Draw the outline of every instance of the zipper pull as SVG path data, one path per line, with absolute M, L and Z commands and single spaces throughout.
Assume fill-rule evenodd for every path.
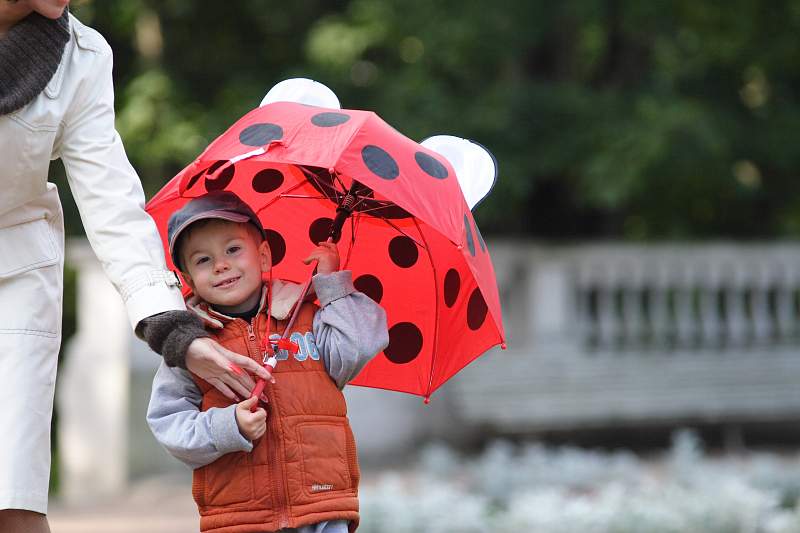
M 250 322 L 247 325 L 247 329 L 249 338 L 251 341 L 255 341 L 256 337 L 253 326 Z

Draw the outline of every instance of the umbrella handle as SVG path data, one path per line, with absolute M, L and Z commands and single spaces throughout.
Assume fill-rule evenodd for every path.
M 353 182 L 351 188 L 342 203 L 337 209 L 337 214 L 332 226 L 327 242 L 337 242 L 341 234 L 341 229 L 344 222 L 352 212 L 352 209 L 355 202 L 355 192 L 358 186 L 357 182 Z M 292 314 L 287 325 L 284 330 L 284 338 L 290 330 L 297 316 L 301 304 L 307 293 L 310 287 L 315 268 L 303 287 Z M 266 385 L 266 380 L 260 377 L 251 393 L 251 397 L 260 397 Z M 274 357 L 270 357 L 265 363 L 272 371 L 276 365 L 277 361 Z M 251 408 L 251 412 L 255 412 L 257 408 L 257 403 Z M 334 230 L 339 236 L 334 237 Z
M 257 382 L 254 388 L 251 393 L 250 397 L 260 398 L 263 392 L 266 385 L 266 381 L 264 378 L 260 378 Z M 272 371 L 273 371 L 276 365 L 277 361 L 274 357 L 270 357 L 267 361 L 264 366 L 267 367 Z M 251 412 L 255 412 L 258 408 L 258 402 L 251 407 Z
M 351 185 L 350 190 L 347 192 L 336 210 L 336 215 L 331 225 L 328 242 L 337 243 L 341 237 L 341 232 L 343 225 L 346 220 L 352 213 L 357 199 L 357 195 L 359 191 L 363 186 L 358 182 L 354 180 Z

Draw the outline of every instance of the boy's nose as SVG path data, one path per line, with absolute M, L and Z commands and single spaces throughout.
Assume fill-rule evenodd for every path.
M 228 263 L 224 260 L 220 260 L 215 263 L 215 272 L 222 272 L 228 269 L 229 267 Z

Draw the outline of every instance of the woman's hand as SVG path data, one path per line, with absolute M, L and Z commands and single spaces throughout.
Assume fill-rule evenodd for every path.
M 250 373 L 272 382 L 271 373 L 252 359 L 226 349 L 209 337 L 196 338 L 190 345 L 186 354 L 186 365 L 189 370 L 209 383 L 230 399 L 235 401 L 239 398 L 248 398 L 255 385 Z
M 267 415 L 265 409 L 259 407 L 251 413 L 251 408 L 257 405 L 257 398 L 251 397 L 237 404 L 235 411 L 236 420 L 241 434 L 251 442 L 259 438 L 265 433 L 266 427 L 266 419 Z

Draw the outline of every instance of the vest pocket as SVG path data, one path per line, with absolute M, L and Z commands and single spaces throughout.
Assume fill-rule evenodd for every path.
M 254 499 L 253 474 L 247 452 L 237 452 L 225 455 L 213 463 L 195 470 L 192 491 L 195 500 L 199 507 L 207 509 L 220 506 L 227 506 L 249 502 Z
M 297 439 L 300 446 L 303 492 L 308 496 L 322 496 L 327 493 L 354 489 L 354 477 L 359 473 L 351 471 L 350 448 L 348 430 L 345 422 L 337 420 L 322 422 L 305 422 L 297 425 Z

